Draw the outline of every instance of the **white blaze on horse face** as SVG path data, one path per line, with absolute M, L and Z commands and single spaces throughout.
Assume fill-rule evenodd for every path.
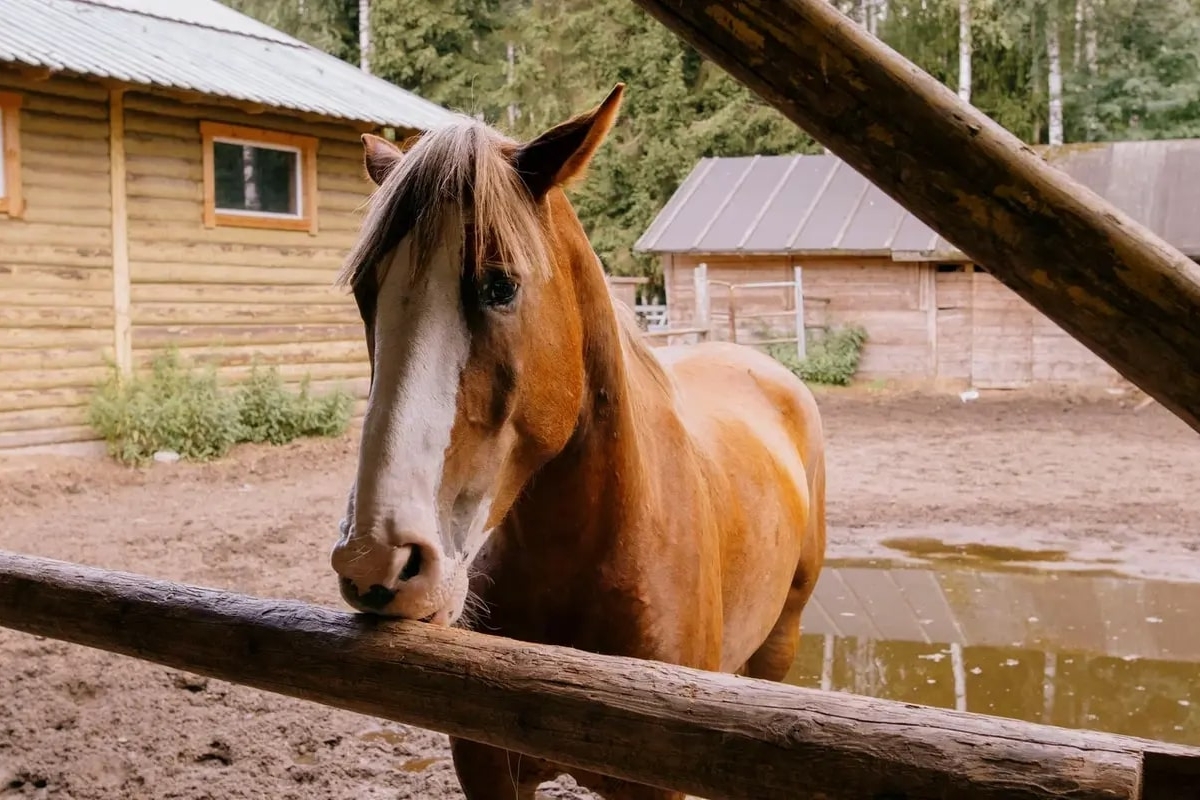
M 457 237 L 447 237 L 414 283 L 413 245 L 411 236 L 400 244 L 386 270 L 378 299 L 375 326 L 375 373 L 363 429 L 358 470 L 349 523 L 333 553 L 333 566 L 340 576 L 353 582 L 360 597 L 377 585 L 383 587 L 369 610 L 411 618 L 431 617 L 452 623 L 461 612 L 466 593 L 466 555 L 461 551 L 470 534 L 453 530 L 452 515 L 439 508 L 438 498 L 443 476 L 446 451 L 456 418 L 459 386 L 470 349 L 470 336 L 460 300 L 461 247 Z M 453 218 L 448 230 L 457 229 Z

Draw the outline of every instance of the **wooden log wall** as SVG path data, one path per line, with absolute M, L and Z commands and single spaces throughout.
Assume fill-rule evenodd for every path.
M 21 183 L 25 199 L 23 215 L 0 214 L 0 451 L 83 442 L 97 439 L 86 423 L 87 404 L 110 364 L 139 367 L 170 345 L 194 362 L 216 365 L 224 382 L 244 379 L 253 362 L 276 366 L 292 384 L 309 375 L 315 392 L 342 385 L 357 397 L 356 414 L 364 407 L 369 372 L 358 314 L 348 293 L 332 286 L 343 256 L 353 243 L 371 185 L 362 172 L 359 133 L 353 126 L 311 122 L 271 113 L 251 114 L 231 107 L 183 102 L 152 93 L 111 90 L 95 83 L 63 78 L 37 79 L 0 71 L 0 90 L 21 95 Z M 204 226 L 201 119 L 317 137 L 318 232 Z
M 107 90 L 93 84 L 69 80 L 37 81 L 3 73 L 0 77 L 0 90 L 21 94 L 20 130 L 21 179 L 25 211 L 19 219 L 0 214 L 0 449 L 77 442 L 95 438 L 86 424 L 86 407 L 93 385 L 105 375 L 106 359 L 114 358 L 112 255 Z
M 231 382 L 246 377 L 253 361 L 277 366 L 286 380 L 297 381 L 310 374 L 315 392 L 340 384 L 355 393 L 360 411 L 370 375 L 361 324 L 351 296 L 332 285 L 346 252 L 352 247 L 361 218 L 359 213 L 372 188 L 362 171 L 362 151 L 357 132 L 352 127 L 305 122 L 269 113 L 252 115 L 222 106 L 187 104 L 149 94 L 131 93 L 125 98 L 125 115 L 133 357 L 141 365 L 168 345 L 175 345 L 186 358 L 218 365 L 220 377 Z M 201 119 L 319 137 L 317 153 L 318 232 L 203 226 Z
M 795 258 L 802 267 L 808 321 L 831 325 L 859 324 L 868 330 L 869 340 L 863 351 L 858 378 L 947 385 L 973 385 L 983 388 L 1022 388 L 1039 385 L 1106 387 L 1125 383 L 1119 373 L 1049 318 L 984 271 L 940 271 L 934 263 L 894 261 L 882 257 L 822 256 Z M 737 284 L 792 279 L 784 256 L 741 259 L 717 256 L 674 256 L 664 260 L 670 319 L 675 326 L 688 326 L 694 321 L 693 271 L 700 262 L 708 263 L 710 277 Z M 793 307 L 790 291 L 759 290 L 740 293 L 739 312 L 776 311 Z M 713 286 L 713 318 L 717 338 L 725 338 L 727 290 Z M 754 339 L 746 320 L 738 328 Z
M 131 656 L 224 680 L 434 730 L 561 763 L 716 800 L 760 800 L 969 797 L 978 800 L 1039 800 L 1046 798 L 1157 800 L 1195 796 L 1200 750 L 1097 732 L 1072 730 L 754 680 L 420 624 L 386 621 L 293 602 L 267 600 L 0 551 L 0 626 Z

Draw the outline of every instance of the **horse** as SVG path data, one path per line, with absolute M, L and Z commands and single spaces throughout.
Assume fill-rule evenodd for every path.
M 801 613 L 813 590 L 825 557 L 824 440 L 818 405 L 806 385 L 779 362 L 754 347 L 721 342 L 653 348 L 644 340 L 630 308 L 615 297 L 565 189 L 581 176 L 616 121 L 624 90 L 620 82 L 600 104 L 522 142 L 470 117 L 396 143 L 363 133 L 363 167 L 375 187 L 338 281 L 352 289 L 364 327 L 371 376 L 357 467 L 331 560 L 343 601 L 362 613 L 475 629 L 510 638 L 774 680 L 785 679 L 799 646 Z M 609 800 L 679 800 L 685 795 L 581 771 L 451 737 L 452 764 L 467 800 L 532 800 L 538 785 L 569 773 L 578 784 Z

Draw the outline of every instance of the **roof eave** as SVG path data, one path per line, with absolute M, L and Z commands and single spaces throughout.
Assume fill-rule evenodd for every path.
M 376 115 L 361 114 L 352 116 L 317 110 L 280 102 L 268 102 L 261 99 L 231 92 L 218 93 L 201 91 L 194 88 L 166 82 L 141 80 L 127 75 L 86 72 L 23 60 L 6 60 L 0 60 L 0 67 L 14 68 L 19 71 L 37 71 L 37 78 L 41 80 L 56 77 L 74 78 L 92 81 L 113 88 L 153 90 L 190 98 L 205 98 L 263 108 L 294 116 L 302 115 L 313 118 L 362 126 L 389 127 L 410 130 L 424 130 L 429 128 L 408 119 Z M 463 116 L 430 103 L 445 113 L 445 125 Z

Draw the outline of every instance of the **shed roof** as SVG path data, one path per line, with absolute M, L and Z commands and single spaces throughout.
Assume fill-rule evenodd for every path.
M 934 259 L 961 260 L 965 255 L 841 159 L 831 155 L 784 155 L 701 159 L 633 247 L 638 251 L 662 253 L 746 254 L 865 254 L 921 256 Z M 1189 256 L 1200 257 L 1200 139 L 1187 139 L 1073 145 L 1042 151 L 1049 162 L 1107 200 Z
M 424 130 L 445 124 L 459 115 L 212 0 L 2 0 L 3 23 L 0 27 L 0 61 L 66 73 L 198 93 L 277 108 L 379 125 Z

